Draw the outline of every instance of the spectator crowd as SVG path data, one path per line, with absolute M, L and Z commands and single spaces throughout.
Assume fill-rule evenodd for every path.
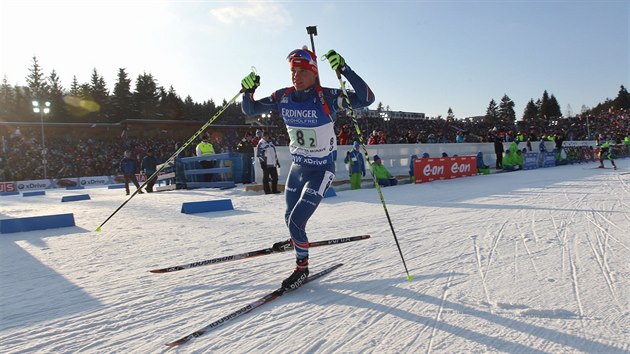
M 489 125 L 481 121 L 433 119 L 419 120 L 405 119 L 385 121 L 381 119 L 365 119 L 359 118 L 358 122 L 364 136 L 359 137 L 350 117 L 339 116 L 336 125 L 339 145 L 349 145 L 356 141 L 362 141 L 367 144 L 418 144 L 472 142 L 492 142 L 497 135 L 502 141 L 509 142 L 516 140 L 531 142 L 549 138 L 555 139 L 559 136 L 564 140 L 594 140 L 600 133 L 620 143 L 630 134 L 630 112 L 621 111 L 596 115 L 580 115 L 575 117 L 533 122 L 518 122 L 515 126 L 505 127 Z M 149 149 L 153 150 L 156 158 L 163 161 L 171 156 L 184 143 L 161 135 L 154 138 L 137 138 L 122 136 L 118 139 L 95 136 L 80 138 L 72 136 L 48 136 L 45 142 L 47 159 L 46 178 L 59 178 L 89 176 L 116 175 L 120 173 L 119 166 L 120 160 L 126 150 L 132 151 L 132 156 L 140 163 Z M 25 128 L 2 137 L 0 149 L 0 181 L 34 180 L 44 178 L 41 141 L 38 128 Z M 242 140 L 257 137 L 255 129 L 240 126 L 236 129 L 208 130 L 216 153 L 239 151 L 237 147 Z M 275 122 L 271 136 L 274 146 L 288 145 L 284 127 L 281 122 Z M 195 155 L 196 142 L 190 146 L 179 156 L 186 157 Z M 275 137 L 273 132 L 280 132 Z

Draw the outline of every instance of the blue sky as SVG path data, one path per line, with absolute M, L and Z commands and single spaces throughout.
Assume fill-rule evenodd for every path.
M 189 95 L 197 102 L 212 99 L 218 103 L 233 96 L 240 89 L 240 80 L 254 66 L 261 77 L 261 86 L 256 93 L 259 98 L 291 83 L 286 56 L 292 49 L 311 44 L 305 26 L 316 25 L 315 50 L 320 55 L 331 49 L 337 50 L 368 83 L 376 94 L 376 101 L 396 111 L 423 112 L 430 116 L 445 115 L 450 106 L 457 118 L 484 114 L 491 98 L 498 102 L 505 93 L 514 101 L 517 118 L 521 117 L 527 101 L 541 97 L 544 90 L 555 95 L 565 115 L 569 104 L 574 113 L 579 113 L 584 105 L 591 107 L 608 98 L 615 98 L 621 84 L 628 87 L 630 67 L 629 32 L 630 5 L 628 0 L 607 1 L 245 1 L 56 1 L 0 0 L 0 75 L 6 76 L 10 84 L 24 84 L 34 54 L 47 75 L 54 68 L 61 77 L 63 85 L 68 88 L 75 74 L 81 83 L 88 81 L 94 67 L 104 77 L 111 92 L 119 68 L 125 68 L 132 79 L 145 72 L 150 73 L 165 87 L 173 86 L 181 97 Z M 324 86 L 337 87 L 338 81 L 326 62 L 320 63 L 321 81 Z

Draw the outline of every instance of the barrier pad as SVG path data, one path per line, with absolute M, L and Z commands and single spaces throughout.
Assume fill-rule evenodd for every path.
M 0 233 L 11 233 L 58 228 L 75 226 L 75 221 L 72 213 L 64 214 L 50 215 L 31 217 L 26 217 L 10 219 L 4 219 L 0 220 Z
M 210 212 L 217 211 L 229 210 L 233 210 L 233 206 L 230 199 L 223 199 L 219 200 L 196 202 L 186 202 L 182 204 L 181 213 L 190 214 Z
M 85 189 L 85 187 L 80 185 L 76 185 L 78 186 L 70 186 L 66 187 L 66 190 L 76 190 Z
M 91 199 L 89 195 L 90 194 L 84 194 L 80 195 L 64 196 L 63 196 L 61 201 L 63 202 L 67 202 L 85 200 L 89 200 Z
M 324 194 L 324 198 L 332 197 L 337 196 L 337 195 L 333 187 L 329 187 Z
M 124 184 L 115 184 L 111 185 L 108 185 L 108 189 L 120 189 L 125 187 Z
M 18 195 L 21 193 L 18 191 L 14 191 L 12 192 L 0 192 L 0 196 L 5 196 Z
M 45 191 L 41 190 L 39 191 L 31 191 L 23 192 L 23 197 L 37 196 L 41 195 L 45 195 Z

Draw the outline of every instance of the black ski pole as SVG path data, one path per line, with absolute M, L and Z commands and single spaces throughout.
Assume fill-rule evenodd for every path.
M 111 214 L 95 229 L 96 232 L 100 232 L 102 227 L 106 223 L 120 210 L 149 182 L 152 178 L 157 177 L 158 174 L 183 151 L 193 142 L 194 142 L 197 137 L 202 134 L 204 130 L 214 122 L 230 105 L 235 102 L 242 92 L 241 90 L 229 101 L 211 118 L 196 132 L 173 154 L 167 161 L 148 178 L 145 181 L 140 187 Z

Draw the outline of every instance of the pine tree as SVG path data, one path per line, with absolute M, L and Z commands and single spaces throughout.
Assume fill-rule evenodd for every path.
M 26 78 L 27 85 L 29 89 L 30 93 L 30 97 L 35 100 L 44 101 L 49 98 L 49 92 L 48 87 L 45 81 L 43 72 L 38 62 L 37 58 L 33 55 L 33 65 L 29 70 L 29 74 Z
M 159 97 L 158 86 L 156 81 L 151 74 L 144 73 L 136 78 L 136 88 L 133 95 L 134 99 L 134 110 L 133 114 L 137 115 L 137 118 L 144 119 L 156 119 L 156 115 L 159 103 Z
M 15 100 L 14 91 L 8 81 L 7 77 L 5 75 L 2 82 L 0 86 L 0 120 L 5 121 L 12 121 L 15 114 Z
M 447 112 L 447 116 L 446 119 L 449 123 L 450 122 L 454 121 L 455 117 L 453 111 L 451 107 L 450 106 Z
M 487 108 L 486 113 L 484 117 L 484 122 L 488 125 L 490 125 L 494 126 L 499 125 L 498 114 L 498 108 L 496 103 L 494 99 L 492 99 L 489 104 Z
M 106 87 L 106 84 L 103 76 L 98 74 L 96 68 L 94 68 L 91 77 L 89 88 L 89 97 L 93 103 L 93 108 L 87 119 L 93 121 L 103 122 L 107 121 L 107 112 L 106 108 L 109 102 L 109 93 Z
M 164 92 L 162 97 L 160 101 L 160 111 L 164 119 L 172 119 L 179 120 L 184 119 L 184 105 L 180 98 L 177 94 L 174 88 L 171 85 L 168 92 Z
M 514 126 L 515 121 L 516 119 L 516 115 L 514 109 L 515 104 L 505 93 L 499 105 L 498 111 L 499 121 L 503 124 L 507 126 Z
M 525 108 L 522 119 L 526 122 L 534 122 L 536 121 L 538 116 L 539 116 L 539 111 L 538 113 L 539 106 L 534 103 L 533 99 L 530 99 Z
M 617 110 L 623 109 L 626 110 L 630 109 L 630 95 L 626 89 L 622 84 L 621 86 L 617 96 L 613 101 L 613 107 Z
M 130 80 L 124 68 L 120 68 L 117 77 L 117 81 L 114 86 L 114 91 L 110 101 L 111 105 L 111 115 L 109 121 L 112 122 L 120 122 L 130 116 L 133 109 L 133 96 L 131 92 L 131 78 Z
M 47 83 L 50 89 L 50 93 L 51 111 L 49 117 L 49 121 L 64 122 L 66 118 L 67 112 L 65 109 L 64 95 L 65 95 L 60 79 L 55 70 L 53 69 L 51 73 L 47 79 Z

